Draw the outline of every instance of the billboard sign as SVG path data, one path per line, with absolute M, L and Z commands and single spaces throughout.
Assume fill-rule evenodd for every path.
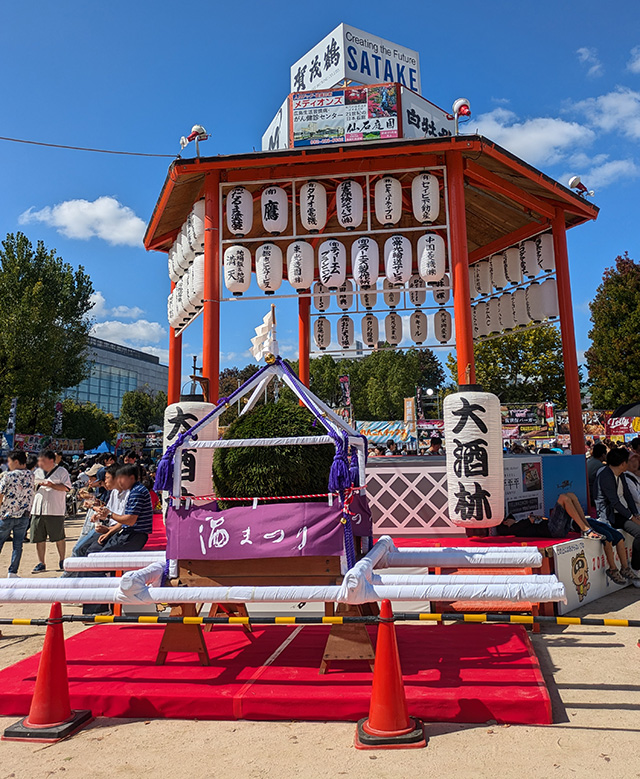
M 332 88 L 348 80 L 364 84 L 376 84 L 382 82 L 397 82 L 416 92 L 421 92 L 419 54 L 415 51 L 362 31 L 345 24 L 340 24 L 294 64 L 291 68 L 291 92 L 298 92 Z
M 289 147 L 289 98 L 287 97 L 262 137 L 262 151 L 270 151 L 274 150 L 285 149 Z
M 452 136 L 454 128 L 454 117 L 406 87 L 401 87 L 401 106 L 403 137 L 411 139 L 435 138 Z

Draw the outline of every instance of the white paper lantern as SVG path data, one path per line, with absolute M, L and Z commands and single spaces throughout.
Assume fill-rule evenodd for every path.
M 537 257 L 538 268 L 546 273 L 555 271 L 555 254 L 552 233 L 545 233 L 535 238 Z
M 502 442 L 502 420 L 499 399 L 493 394 L 483 392 L 474 387 L 447 396 L 443 403 L 446 453 L 449 517 L 455 525 L 468 528 L 492 527 L 501 523 L 504 517 L 504 472 Z
M 392 311 L 385 318 L 385 338 L 388 343 L 393 346 L 397 346 L 402 341 L 403 335 L 402 318 L 396 312 Z
M 196 255 L 192 268 L 192 278 L 191 301 L 197 310 L 203 307 L 204 301 L 204 254 L 201 253 Z
M 304 290 L 309 289 L 314 279 L 314 254 L 312 246 L 308 243 L 304 241 L 296 241 L 288 246 L 287 251 L 287 270 L 288 280 L 292 287 L 298 290 Z
M 507 279 L 510 284 L 515 285 L 522 283 L 523 278 L 520 263 L 520 255 L 518 247 L 510 247 L 504 252 L 505 258 L 505 274 Z
M 478 291 L 476 287 L 475 278 L 475 270 L 473 264 L 469 268 L 469 285 L 470 299 L 472 300 L 478 296 Z
M 447 343 L 451 340 L 452 334 L 452 321 L 451 314 L 445 309 L 441 309 L 434 314 L 434 330 L 436 338 L 440 343 Z
M 395 285 L 385 278 L 383 282 L 383 299 L 385 304 L 391 308 L 395 308 L 401 302 L 402 296 L 402 290 L 405 288 L 401 285 Z
M 483 302 L 478 303 L 478 304 L 471 307 L 472 332 L 474 340 L 478 340 L 481 336 L 480 317 L 480 313 L 479 309 Z
M 331 334 L 330 321 L 326 317 L 320 316 L 314 321 L 314 339 L 317 347 L 321 350 L 325 350 L 330 345 L 331 339 Z
M 180 237 L 180 243 L 182 254 L 181 266 L 186 270 L 192 263 L 195 258 L 195 250 L 190 244 L 188 236 L 187 224 L 186 221 L 181 230 Z
M 344 315 L 338 319 L 337 326 L 337 336 L 340 347 L 344 350 L 350 349 L 354 343 L 354 323 L 350 316 Z
M 356 181 L 349 179 L 339 183 L 336 192 L 336 213 L 339 224 L 346 230 L 351 230 L 359 227 L 363 220 L 363 204 L 364 202 L 362 186 Z
M 313 180 L 304 184 L 300 190 L 300 215 L 301 221 L 306 230 L 316 233 L 324 229 L 327 222 L 327 200 L 326 189 L 323 184 Z
M 522 242 L 519 246 L 520 267 L 523 279 L 528 278 L 533 278 L 537 275 L 539 268 L 538 269 L 537 253 L 535 241 L 531 240 L 527 240 Z
M 492 293 L 492 288 L 490 264 L 488 260 L 483 260 L 478 262 L 473 266 L 475 270 L 476 286 L 481 295 L 488 295 Z
M 426 294 L 425 283 L 419 275 L 415 274 L 410 277 L 408 284 L 410 303 L 415 306 L 419 306 L 424 305 L 426 298 Z
M 320 244 L 318 251 L 318 258 L 319 280 L 330 289 L 335 289 L 340 287 L 344 283 L 346 276 L 346 249 L 343 243 L 334 239 L 330 239 Z
M 230 292 L 235 296 L 240 296 L 249 289 L 251 278 L 251 255 L 248 248 L 239 245 L 232 245 L 225 250 L 223 259 L 224 265 L 224 277 L 225 285 Z
M 205 202 L 204 198 L 195 203 L 189 216 L 187 221 L 187 225 L 189 241 L 196 254 L 204 252 L 205 224 Z
M 439 186 L 437 178 L 432 174 L 426 172 L 417 175 L 412 182 L 412 199 L 413 213 L 416 220 L 423 224 L 433 222 L 438 218 L 440 210 L 440 197 Z
M 183 278 L 182 293 L 182 309 L 190 319 L 196 313 L 193 272 L 193 264 Z
M 534 282 L 525 289 L 526 294 L 525 301 L 526 299 L 527 313 L 531 322 L 540 323 L 544 317 L 542 306 L 541 293 L 540 295 L 541 286 L 538 282 Z
M 258 247 L 256 251 L 255 260 L 256 280 L 258 287 L 268 295 L 272 295 L 280 288 L 283 277 L 283 256 L 281 248 L 278 245 L 271 242 L 266 242 Z
M 168 268 L 169 276 L 172 282 L 177 282 L 181 275 L 181 270 L 177 264 L 175 255 L 176 255 L 175 243 L 170 249 L 167 256 L 168 264 Z
M 518 327 L 526 326 L 531 321 L 528 314 L 525 288 L 520 287 L 512 292 L 512 306 L 514 314 L 514 318 L 515 322 Z
M 379 271 L 379 249 L 377 243 L 370 237 L 365 236 L 357 239 L 353 242 L 351 249 L 352 274 L 355 282 L 361 288 L 375 287 L 378 279 Z
M 175 465 L 181 469 L 181 488 L 183 497 L 204 496 L 213 494 L 212 474 L 213 448 L 189 448 L 188 442 L 183 450 L 180 465 Z M 179 434 L 187 431 L 216 407 L 210 403 L 190 401 L 181 401 L 167 407 L 165 411 L 163 430 L 163 447 L 165 451 L 169 445 L 173 444 Z M 201 441 L 218 440 L 218 425 L 217 420 L 198 428 L 197 439 Z M 210 499 L 196 502 L 196 506 L 210 501 Z
M 313 298 L 314 306 L 318 311 L 323 312 L 327 311 L 330 305 L 330 301 L 331 299 L 327 288 L 319 282 L 315 282 L 313 289 Z
M 253 225 L 253 198 L 251 193 L 245 188 L 241 186 L 236 186 L 227 194 L 226 203 L 226 218 L 228 231 L 239 237 L 244 237 L 250 233 Z
M 167 317 L 170 327 L 174 328 L 178 327 L 179 323 L 177 320 L 176 308 L 175 303 L 175 299 L 173 291 L 169 295 L 167 301 Z
M 179 232 L 174 243 L 174 268 L 180 278 L 185 273 L 188 268 L 190 263 L 186 257 L 184 256 L 182 244 L 183 237 L 182 232 Z
M 385 270 L 386 276 L 389 281 L 394 284 L 403 284 L 410 278 L 412 270 L 412 250 L 411 243 L 406 236 L 396 234 L 391 236 L 385 241 L 384 248 Z
M 500 332 L 501 328 L 499 310 L 499 298 L 493 297 L 487 301 L 487 318 L 490 335 L 496 334 Z
M 353 304 L 353 285 L 351 281 L 347 279 L 338 289 L 337 302 L 339 308 L 343 310 L 347 310 L 351 308 Z
M 448 274 L 444 274 L 442 280 L 431 285 L 433 288 L 433 298 L 436 305 L 443 306 L 449 302 L 450 296 L 450 280 Z
M 418 264 L 418 271 L 423 280 L 428 283 L 432 283 L 440 281 L 443 277 L 446 269 L 446 257 L 445 242 L 441 235 L 431 232 L 419 237 L 417 244 Z
M 488 301 L 483 300 L 478 302 L 475 308 L 476 316 L 477 335 L 480 339 L 486 337 L 489 333 L 487 307 L 488 309 Z
M 369 310 L 375 307 L 377 300 L 377 291 L 375 287 L 371 287 L 373 288 L 367 289 L 362 288 L 360 292 L 360 299 L 361 303 L 365 309 Z
M 385 227 L 390 227 L 400 221 L 402 213 L 402 188 L 399 180 L 391 176 L 384 176 L 376 182 L 374 190 L 374 198 L 375 212 L 377 221 Z
M 377 318 L 372 313 L 368 313 L 363 316 L 361 323 L 363 343 L 369 347 L 376 347 L 379 341 L 379 323 Z
M 504 253 L 499 253 L 493 255 L 490 259 L 490 268 L 491 280 L 493 288 L 500 291 L 509 285 L 506 277 L 505 266 L 505 260 Z
M 543 316 L 548 319 L 553 319 L 559 317 L 559 309 L 556 279 L 550 278 L 542 282 L 540 286 L 540 298 Z
M 271 186 L 262 191 L 261 198 L 261 204 L 262 220 L 263 226 L 266 231 L 276 235 L 280 234 L 286 230 L 288 222 L 288 200 L 286 191 L 282 188 L 278 186 Z
M 509 332 L 513 330 L 516 326 L 514 318 L 512 298 L 511 293 L 505 293 L 499 297 L 499 318 L 502 331 Z
M 173 307 L 174 320 L 173 328 L 180 328 L 187 320 L 187 316 L 182 304 L 182 299 L 183 287 L 185 283 L 185 278 L 183 275 L 176 284 L 172 294 L 173 296 Z
M 428 321 L 424 312 L 418 309 L 412 312 L 410 316 L 410 333 L 412 341 L 420 346 L 427 339 L 428 333 Z

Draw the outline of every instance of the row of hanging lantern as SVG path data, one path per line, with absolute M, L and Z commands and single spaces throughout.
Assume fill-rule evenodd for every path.
M 383 255 L 386 280 L 392 285 L 402 285 L 413 279 L 419 284 L 441 285 L 446 275 L 446 247 L 444 238 L 436 232 L 428 232 L 417 239 L 417 275 L 413 273 L 413 246 L 405 235 L 393 234 L 384 242 Z M 321 284 L 329 290 L 339 289 L 347 280 L 347 249 L 341 241 L 329 238 L 320 244 L 317 251 L 318 278 Z M 371 237 L 364 236 L 354 241 L 351 247 L 352 278 L 359 288 L 375 290 L 379 276 L 380 262 L 378 243 Z M 267 294 L 274 294 L 280 287 L 283 280 L 284 257 L 282 248 L 274 242 L 264 242 L 255 251 L 255 273 L 258 287 Z M 298 291 L 310 289 L 315 277 L 315 259 L 313 246 L 303 239 L 288 244 L 286 251 L 287 281 Z M 240 296 L 249 289 L 252 270 L 251 252 L 246 246 L 235 244 L 226 248 L 223 257 L 225 286 L 234 296 Z
M 512 292 L 506 292 L 501 295 L 482 300 L 472 307 L 472 318 L 474 338 L 481 338 L 502 333 L 506 333 L 533 323 L 537 324 L 547 320 L 553 320 L 559 316 L 556 278 L 548 278 L 541 282 L 534 281 L 527 287 L 519 287 Z
M 167 308 L 168 320 L 171 327 L 177 329 L 185 326 L 199 312 L 203 305 L 204 295 L 204 254 L 197 254 L 193 263 L 182 277 L 178 279 L 173 290 L 168 297 Z
M 168 253 L 168 268 L 171 281 L 176 282 L 183 277 L 198 256 L 204 253 L 204 219 L 205 201 L 202 199 L 197 201 L 182 227 Z
M 361 286 L 357 292 L 352 281 L 348 279 L 338 288 L 335 296 L 338 307 L 343 310 L 348 310 L 352 307 L 355 294 L 359 295 L 361 305 L 368 310 L 375 308 L 380 291 L 385 305 L 392 309 L 401 304 L 403 292 L 407 292 L 410 303 L 416 307 L 424 305 L 427 299 L 427 289 L 432 293 L 434 302 L 438 306 L 444 306 L 449 302 L 451 293 L 448 273 L 437 283 L 426 285 L 423 279 L 415 273 L 406 285 L 390 283 L 388 279 L 384 279 L 382 290 L 378 289 L 376 285 L 370 286 Z M 320 282 L 316 282 L 312 289 L 314 308 L 323 314 L 330 308 L 332 296 L 331 290 Z
M 517 246 L 511 247 L 488 258 L 475 263 L 469 267 L 470 294 L 472 298 L 491 294 L 495 291 L 501 291 L 508 287 L 521 284 L 533 279 L 541 273 L 549 274 L 555 271 L 555 258 L 553 244 L 553 237 L 551 233 L 543 233 L 535 238 L 524 241 Z
M 409 317 L 409 334 L 412 341 L 420 346 L 427 340 L 429 333 L 428 317 L 421 309 L 415 309 Z M 403 341 L 403 319 L 396 311 L 392 311 L 384 318 L 384 327 L 382 340 L 395 347 Z M 379 319 L 372 313 L 367 313 L 361 319 L 362 344 L 368 348 L 377 347 L 381 339 L 381 331 Z M 338 318 L 336 328 L 336 341 L 342 350 L 354 349 L 355 343 L 355 325 L 353 319 L 346 314 Z M 438 342 L 446 345 L 452 338 L 452 317 L 447 309 L 439 309 L 433 316 L 433 333 Z M 314 341 L 319 350 L 326 350 L 332 342 L 331 323 L 328 317 L 320 316 L 314 320 Z
M 328 189 L 321 181 L 311 180 L 301 186 L 299 194 L 299 214 L 302 225 L 308 232 L 317 233 L 324 229 L 328 220 Z M 433 223 L 440 214 L 440 189 L 437 177 L 429 172 L 422 172 L 414 177 L 411 184 L 411 198 L 413 218 L 421 224 Z M 376 220 L 384 227 L 391 227 L 399 222 L 403 215 L 402 186 L 400 180 L 390 175 L 384 175 L 374 185 L 374 208 Z M 362 223 L 365 215 L 363 186 L 357 180 L 347 179 L 339 184 L 335 191 L 337 221 L 344 230 L 357 229 Z M 287 230 L 289 219 L 288 192 L 278 185 L 270 185 L 260 192 L 260 211 L 264 231 L 279 236 Z M 253 228 L 254 214 L 254 201 L 252 193 L 243 186 L 236 186 L 228 192 L 226 200 L 226 222 L 228 231 L 238 237 L 248 236 Z

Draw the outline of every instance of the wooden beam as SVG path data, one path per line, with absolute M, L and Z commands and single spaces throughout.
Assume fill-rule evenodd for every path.
M 551 206 L 520 188 L 486 169 L 470 159 L 465 159 L 465 175 L 479 187 L 493 193 L 497 193 L 546 218 L 550 219 L 554 217 L 554 210 Z
M 542 223 L 532 222 L 496 240 L 469 253 L 469 263 L 471 264 L 504 250 L 546 230 L 550 227 L 550 222 L 546 222 Z

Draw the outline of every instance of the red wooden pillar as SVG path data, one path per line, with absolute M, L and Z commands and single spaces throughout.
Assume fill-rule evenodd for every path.
M 219 203 L 219 172 L 206 173 L 205 182 L 205 229 L 204 252 L 204 288 L 203 327 L 203 376 L 209 379 L 209 400 L 215 404 L 219 395 L 220 316 Z
M 449 253 L 454 299 L 454 311 L 456 346 L 459 385 L 474 384 L 476 380 L 468 266 L 468 254 L 464 186 L 463 160 L 461 151 L 449 151 L 446 155 L 450 242 Z
M 562 208 L 556 208 L 552 224 L 556 271 L 559 311 L 562 341 L 565 380 L 571 443 L 572 454 L 585 454 L 584 431 L 582 417 L 582 407 L 572 304 L 566 234 L 565 216 Z
M 305 386 L 309 387 L 310 383 L 310 317 L 311 297 L 300 296 L 298 299 L 298 319 L 299 341 L 299 378 Z
M 182 335 L 176 335 L 174 328 L 170 328 L 169 333 L 169 359 L 168 386 L 167 390 L 168 404 L 177 403 L 180 398 L 181 381 L 182 359 Z M 175 287 L 175 283 L 171 282 L 171 292 Z

